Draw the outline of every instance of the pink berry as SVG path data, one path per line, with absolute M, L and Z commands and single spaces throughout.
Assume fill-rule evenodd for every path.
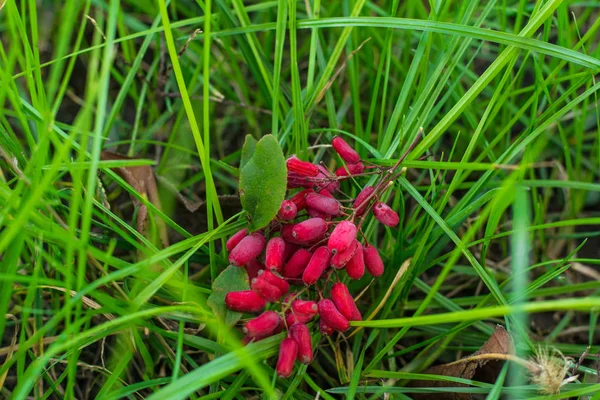
M 336 199 L 317 193 L 309 193 L 306 197 L 306 202 L 307 206 L 318 211 L 332 216 L 337 216 L 340 212 L 340 203 Z
M 382 202 L 377 202 L 373 208 L 373 212 L 377 220 L 386 226 L 393 227 L 399 224 L 399 217 L 397 213 L 393 210 L 386 204 Z
M 257 279 L 263 279 L 270 284 L 276 286 L 280 290 L 282 294 L 286 294 L 289 290 L 289 286 L 288 282 L 284 279 L 267 270 L 263 270 L 259 272 Z
M 314 314 L 313 316 L 300 314 L 296 314 L 292 312 L 288 312 L 285 317 L 287 326 L 291 326 L 296 323 L 306 323 L 310 321 L 314 318 Z
M 229 262 L 233 265 L 240 266 L 244 266 L 250 261 L 257 258 L 261 254 L 265 247 L 266 243 L 266 239 L 261 233 L 255 232 L 248 236 L 244 237 L 230 253 L 229 258 Z
M 294 156 L 287 159 L 286 164 L 288 171 L 292 172 L 305 177 L 315 177 L 320 173 L 319 169 L 316 165 L 309 162 L 300 160 Z
M 353 279 L 360 279 L 364 274 L 365 267 L 363 251 L 359 251 L 362 244 L 358 243 L 357 246 L 357 250 L 352 258 L 348 262 L 346 265 L 346 271 L 349 277 Z
M 250 282 L 253 279 L 258 276 L 258 272 L 261 270 L 265 269 L 265 267 L 261 262 L 256 259 L 249 261 L 245 266 L 248 276 Z
M 308 315 L 312 316 L 316 315 L 318 311 L 318 307 L 316 302 L 298 299 L 297 299 L 293 301 L 292 300 L 291 309 L 294 313 Z
M 364 248 L 363 252 L 364 254 L 364 260 L 366 268 L 371 275 L 375 277 L 378 277 L 382 275 L 384 271 L 384 265 L 382 260 L 377 249 L 371 245 L 367 244 Z
M 346 251 L 350 246 L 352 242 L 356 239 L 357 231 L 356 225 L 353 222 L 345 220 L 338 223 L 328 240 L 328 247 L 332 252 L 337 253 L 342 253 Z
M 311 337 L 308 327 L 303 323 L 296 323 L 289 328 L 289 334 L 292 339 L 296 341 L 298 348 L 297 357 L 298 361 L 304 364 L 307 364 L 311 362 L 313 358 L 313 353 Z
M 277 328 L 280 322 L 280 317 L 276 312 L 272 311 L 266 311 L 261 314 L 255 318 L 247 322 L 244 327 L 243 330 L 246 335 L 252 338 L 259 337 L 270 334 Z
M 326 246 L 321 246 L 315 250 L 308 264 L 303 273 L 302 278 L 303 282 L 307 285 L 311 285 L 315 284 L 329 265 L 331 254 Z
M 290 200 L 284 200 L 281 205 L 278 214 L 279 218 L 280 218 L 284 220 L 291 220 L 296 217 L 297 211 L 297 207 L 295 203 Z
M 358 163 L 354 164 L 347 164 L 346 167 L 339 167 L 335 172 L 336 176 L 341 177 L 346 177 L 350 175 L 356 175 L 361 174 L 363 173 L 365 168 L 363 163 Z
M 251 290 L 245 290 L 243 291 L 236 291 L 227 293 L 225 297 L 225 304 L 230 310 L 242 312 L 255 312 L 262 311 L 266 305 L 266 301 L 256 293 Z
M 350 321 L 357 320 L 362 320 L 362 317 L 357 307 L 353 298 L 349 292 L 347 287 L 342 283 L 337 283 L 332 286 L 331 291 L 331 299 L 340 313 Z
M 321 218 L 311 218 L 306 220 L 295 225 L 292 230 L 292 234 L 293 238 L 300 242 L 309 242 L 316 239 L 321 237 L 327 230 L 327 224 L 325 220 Z
M 284 261 L 287 262 L 291 257 L 300 247 L 299 245 L 294 243 L 288 242 L 286 240 L 285 246 L 284 257 Z
M 269 240 L 266 248 L 265 257 L 265 264 L 267 269 L 280 271 L 283 266 L 283 261 L 285 249 L 285 242 L 283 238 L 279 237 L 274 237 Z
M 353 204 L 355 211 L 358 216 L 362 215 L 366 209 L 370 201 L 366 201 L 373 193 L 376 189 L 372 186 L 365 186 L 361 192 L 357 196 Z
M 318 165 L 320 172 L 315 179 L 314 186 L 319 193 L 327 192 L 328 193 L 334 193 L 338 190 L 340 185 L 338 181 L 335 177 L 335 175 L 332 175 L 331 172 L 321 165 Z
M 294 339 L 290 338 L 286 338 L 281 342 L 280 347 L 278 360 L 276 366 L 276 371 L 278 375 L 283 378 L 288 378 L 291 374 L 293 370 L 294 363 L 297 357 L 298 349 L 298 344 Z
M 277 286 L 270 283 L 265 279 L 260 279 L 260 275 L 251 281 L 251 289 L 264 299 L 269 302 L 273 302 L 279 300 L 283 294 L 281 290 Z
M 301 275 L 305 269 L 311 259 L 312 255 L 308 250 L 301 248 L 294 253 L 289 260 L 285 265 L 282 272 L 282 275 L 288 278 L 295 278 Z
M 329 336 L 334 333 L 334 329 L 325 324 L 326 323 L 322 320 L 324 319 L 320 319 L 319 324 L 319 329 L 321 334 L 325 336 Z
M 338 252 L 333 256 L 331 260 L 331 264 L 334 268 L 339 269 L 343 268 L 350 260 L 354 255 L 360 245 L 355 239 L 344 252 Z
M 247 236 L 247 228 L 244 228 L 239 231 L 233 235 L 227 240 L 226 245 L 227 251 L 231 252 L 243 238 Z
M 293 172 L 288 172 L 287 177 L 287 187 L 288 189 L 297 188 L 311 188 L 312 186 L 312 182 L 308 180 L 307 176 L 303 176 Z
M 340 156 L 345 161 L 348 163 L 353 164 L 360 162 L 360 157 L 358 153 L 342 138 L 337 136 L 332 139 L 332 145 L 335 150 Z
M 306 206 L 306 195 L 315 192 L 311 189 L 306 189 L 296 194 L 291 198 L 289 199 L 296 205 L 297 211 L 305 210 Z
M 307 207 L 306 210 L 307 210 L 307 214 L 312 218 L 320 218 L 326 220 L 330 220 L 332 216 L 325 213 L 319 211 L 310 207 Z
M 319 301 L 318 306 L 320 318 L 323 320 L 326 325 L 338 331 L 343 332 L 349 329 L 349 323 L 348 319 L 343 316 L 339 311 L 331 300 L 327 299 L 323 299 Z

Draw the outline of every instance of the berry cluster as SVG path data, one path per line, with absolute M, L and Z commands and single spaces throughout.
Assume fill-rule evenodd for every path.
M 307 324 L 319 315 L 319 331 L 325 335 L 349 330 L 349 321 L 362 320 L 361 314 L 345 284 L 340 281 L 342 269 L 352 279 L 361 279 L 366 269 L 374 278 L 383 275 L 384 266 L 377 249 L 367 243 L 360 228 L 370 211 L 380 223 L 394 228 L 399 222 L 399 215 L 379 199 L 395 178 L 394 171 L 397 166 L 386 169 L 376 166 L 365 166 L 356 151 L 341 137 L 334 137 L 331 145 L 346 164 L 332 173 L 322 165 L 303 161 L 294 156 L 287 159 L 288 189 L 302 189 L 282 202 L 278 215 L 266 229 L 249 234 L 245 228 L 231 236 L 226 244 L 230 264 L 246 268 L 251 284 L 251 290 L 231 292 L 226 295 L 225 302 L 228 308 L 235 311 L 254 313 L 263 311 L 269 302 L 279 305 L 246 322 L 244 343 L 257 341 L 287 329 L 287 338 L 281 342 L 276 371 L 281 378 L 290 376 L 295 361 L 308 364 L 313 358 L 311 335 Z M 365 186 L 355 199 L 341 200 L 340 181 L 354 177 L 379 174 L 380 178 L 374 186 Z M 296 291 L 290 291 L 290 285 L 300 286 Z M 301 295 L 318 300 L 301 299 Z

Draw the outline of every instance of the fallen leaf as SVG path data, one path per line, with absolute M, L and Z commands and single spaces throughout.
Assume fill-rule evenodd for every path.
M 503 360 L 485 359 L 478 359 L 472 360 L 473 357 L 489 354 L 495 354 L 504 355 L 514 353 L 514 347 L 512 339 L 510 335 L 503 326 L 497 325 L 495 330 L 491 337 L 482 345 L 478 351 L 469 356 L 455 362 L 431 367 L 424 372 L 424 374 L 442 375 L 466 379 L 472 379 L 483 382 L 494 383 L 499 374 L 504 362 Z M 467 400 L 471 399 L 471 394 L 465 393 L 441 393 L 418 394 L 414 394 L 414 399 L 425 400 Z M 425 380 L 415 380 L 410 382 L 409 386 L 414 387 L 464 387 L 468 385 L 445 381 Z M 465 359 L 465 363 L 460 361 Z
M 119 167 L 115 168 L 117 174 L 136 190 L 142 196 L 149 200 L 156 208 L 160 210 L 161 206 L 154 174 L 152 168 L 148 165 L 140 166 Z M 144 236 L 148 235 L 148 227 L 150 215 L 146 206 L 135 197 L 131 196 L 133 202 L 138 209 L 136 220 L 136 230 Z M 168 239 L 166 226 L 162 220 L 157 217 L 156 222 L 161 242 L 164 247 L 168 247 L 169 243 Z M 107 151 L 101 152 L 101 160 L 131 160 L 131 158 Z

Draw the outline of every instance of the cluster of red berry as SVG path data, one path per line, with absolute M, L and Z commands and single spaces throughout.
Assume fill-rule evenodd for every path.
M 384 266 L 377 249 L 367 243 L 363 245 L 357 237 L 363 221 L 370 210 L 378 221 L 392 228 L 399 223 L 398 214 L 378 199 L 389 186 L 390 175 L 384 175 L 375 186 L 365 186 L 355 199 L 346 207 L 334 196 L 340 194 L 340 180 L 366 175 L 365 168 L 376 168 L 375 173 L 381 173 L 381 169 L 375 166 L 365 167 L 356 151 L 339 136 L 332 140 L 333 147 L 346 164 L 332 173 L 323 166 L 304 161 L 293 156 L 287 159 L 288 189 L 303 189 L 282 202 L 278 215 L 270 225 L 262 231 L 249 234 L 245 228 L 233 235 L 226 243 L 230 264 L 246 268 L 251 284 L 251 290 L 231 292 L 226 295 L 225 302 L 229 309 L 241 312 L 260 312 L 270 303 L 279 303 L 280 312 L 270 310 L 247 322 L 243 328 L 246 343 L 263 339 L 287 329 L 288 337 L 281 342 L 276 370 L 279 376 L 287 377 L 291 374 L 295 360 L 305 363 L 312 361 L 313 353 L 310 331 L 306 324 L 319 314 L 319 331 L 326 336 L 336 331 L 343 332 L 350 328 L 349 321 L 363 319 L 345 283 L 332 283 L 332 272 L 344 269 L 351 279 L 360 279 L 366 270 L 375 277 L 383 275 Z M 318 301 L 304 300 L 299 297 L 311 289 Z M 304 287 L 290 294 L 290 284 Z M 264 265 L 261 259 L 264 250 Z M 330 299 L 324 296 L 328 291 Z

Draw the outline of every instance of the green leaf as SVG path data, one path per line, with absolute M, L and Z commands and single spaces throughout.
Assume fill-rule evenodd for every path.
M 249 290 L 248 276 L 244 268 L 240 268 L 235 266 L 228 266 L 215 280 L 212 287 L 212 294 L 208 297 L 207 302 L 217 317 L 225 321 L 228 327 L 236 324 L 241 317 L 241 313 L 228 310 L 225 305 L 225 297 L 227 293 L 234 291 Z
M 251 159 L 241 171 L 239 186 L 240 199 L 249 221 L 249 231 L 253 232 L 268 225 L 277 213 L 285 195 L 287 182 L 287 170 L 283 153 L 279 144 L 271 134 L 264 136 L 256 145 L 255 151 Z
M 257 141 L 251 134 L 246 135 L 244 144 L 242 150 L 240 165 L 240 172 L 252 158 L 254 154 L 256 147 Z

